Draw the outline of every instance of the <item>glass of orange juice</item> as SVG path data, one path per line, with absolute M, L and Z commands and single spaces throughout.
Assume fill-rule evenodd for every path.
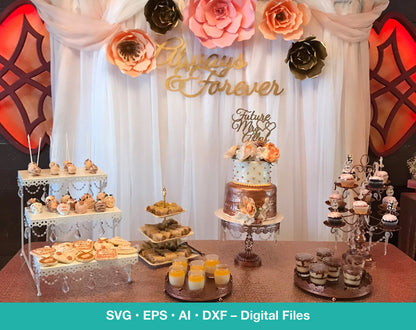
M 196 259 L 198 260 L 194 260 L 189 263 L 190 270 L 200 270 L 204 272 L 205 274 L 205 261 L 200 259 Z
M 185 277 L 186 269 L 181 265 L 171 265 L 169 269 L 169 283 L 174 287 L 179 288 L 183 287 L 185 279 Z
M 230 279 L 230 271 L 228 265 L 222 264 L 217 264 L 215 268 L 214 275 L 214 280 L 217 287 L 218 288 L 222 288 L 226 286 L 229 283 Z
M 202 291 L 205 285 L 205 275 L 204 271 L 200 270 L 190 270 L 188 273 L 188 289 L 194 292 Z
M 214 254 L 207 254 L 205 258 L 205 269 L 206 273 L 209 278 L 214 278 L 215 267 L 219 264 L 219 259 L 218 255 Z

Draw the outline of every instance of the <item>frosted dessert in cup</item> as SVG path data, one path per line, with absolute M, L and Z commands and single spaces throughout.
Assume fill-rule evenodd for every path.
M 214 280 L 217 287 L 218 288 L 222 288 L 226 286 L 229 283 L 230 279 L 230 271 L 228 266 L 224 264 L 217 264 L 215 268 L 214 275 Z
M 323 262 L 328 268 L 328 274 L 327 281 L 333 282 L 338 281 L 341 267 L 343 261 L 339 258 L 333 257 L 325 257 L 324 259 L 323 257 Z
M 204 271 L 200 270 L 190 270 L 188 273 L 188 286 L 189 290 L 194 292 L 196 293 L 202 291 L 205 285 L 205 275 Z
M 181 256 L 174 258 L 172 261 L 172 266 L 178 265 L 184 267 L 186 270 L 188 266 L 188 261 L 186 257 L 182 256 Z
M 179 288 L 183 287 L 185 279 L 186 268 L 185 268 L 181 265 L 173 265 L 169 267 L 169 281 L 170 285 L 174 287 Z
M 325 285 L 328 275 L 328 267 L 325 265 L 321 263 L 315 263 L 310 265 L 310 269 L 309 271 L 310 277 L 310 281 L 313 283 L 317 285 Z
M 332 257 L 333 255 L 333 250 L 332 250 L 328 248 L 322 247 L 323 248 L 318 248 L 316 249 L 316 253 L 317 261 L 321 262 L 325 257 Z
M 348 286 L 358 287 L 360 285 L 363 272 L 363 268 L 355 266 L 347 264 L 349 265 L 343 265 L 343 271 L 344 283 Z
M 200 270 L 204 272 L 205 274 L 205 261 L 201 259 L 196 259 L 198 260 L 194 260 L 189 263 L 189 270 Z
M 205 258 L 205 271 L 208 277 L 210 278 L 214 278 L 215 267 L 219 264 L 219 259 L 218 255 L 214 254 L 207 254 Z
M 314 257 L 312 254 L 306 253 L 297 253 L 295 257 L 296 261 L 296 269 L 299 275 L 306 278 L 309 277 L 309 268 L 311 264 L 313 261 Z
M 346 264 L 351 265 L 355 267 L 364 268 L 365 264 L 365 257 L 360 255 L 347 255 L 346 258 Z

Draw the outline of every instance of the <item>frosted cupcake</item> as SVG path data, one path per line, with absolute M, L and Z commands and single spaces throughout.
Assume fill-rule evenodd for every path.
M 371 176 L 369 179 L 369 186 L 372 188 L 382 188 L 384 184 L 384 179 L 382 177 L 376 176 Z
M 354 187 L 355 183 L 355 180 L 353 175 L 348 173 L 344 173 L 340 175 L 340 181 L 341 187 L 348 188 L 350 188 Z
M 384 214 L 381 220 L 382 224 L 386 226 L 394 226 L 398 224 L 398 217 L 393 214 L 392 214 L 386 213 L 388 214 Z
M 364 201 L 358 200 L 360 201 L 354 201 L 353 204 L 353 209 L 356 215 L 357 214 L 364 215 L 368 213 L 369 205 Z
M 330 212 L 328 215 L 328 223 L 332 225 L 341 225 L 343 223 L 342 216 L 339 212 Z
M 380 177 L 383 179 L 385 185 L 388 181 L 389 176 L 388 173 L 385 171 L 376 171 L 375 174 L 375 176 Z
M 341 194 L 337 192 L 333 192 L 329 197 L 329 201 L 332 207 L 334 201 L 335 202 L 336 202 L 339 208 L 343 208 L 345 205 L 345 203 L 343 199 Z

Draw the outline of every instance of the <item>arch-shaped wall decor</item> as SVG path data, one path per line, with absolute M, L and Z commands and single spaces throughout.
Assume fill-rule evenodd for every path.
M 29 153 L 27 135 L 30 135 L 32 151 L 37 151 L 40 136 L 42 139 L 42 147 L 49 142 L 52 129 L 52 109 L 50 71 L 50 55 L 49 34 L 32 3 L 28 0 L 12 2 L 0 15 L 0 133 L 14 146 L 21 151 Z

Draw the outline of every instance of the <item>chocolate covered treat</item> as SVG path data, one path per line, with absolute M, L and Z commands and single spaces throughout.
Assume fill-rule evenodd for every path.
M 315 263 L 310 265 L 310 269 L 309 271 L 310 277 L 310 281 L 315 284 L 318 285 L 325 285 L 328 275 L 328 268 L 325 264 L 321 263 Z
M 312 254 L 306 253 L 297 253 L 295 257 L 296 261 L 296 269 L 298 273 L 301 277 L 309 277 L 309 271 L 310 265 L 313 261 L 314 257 Z

